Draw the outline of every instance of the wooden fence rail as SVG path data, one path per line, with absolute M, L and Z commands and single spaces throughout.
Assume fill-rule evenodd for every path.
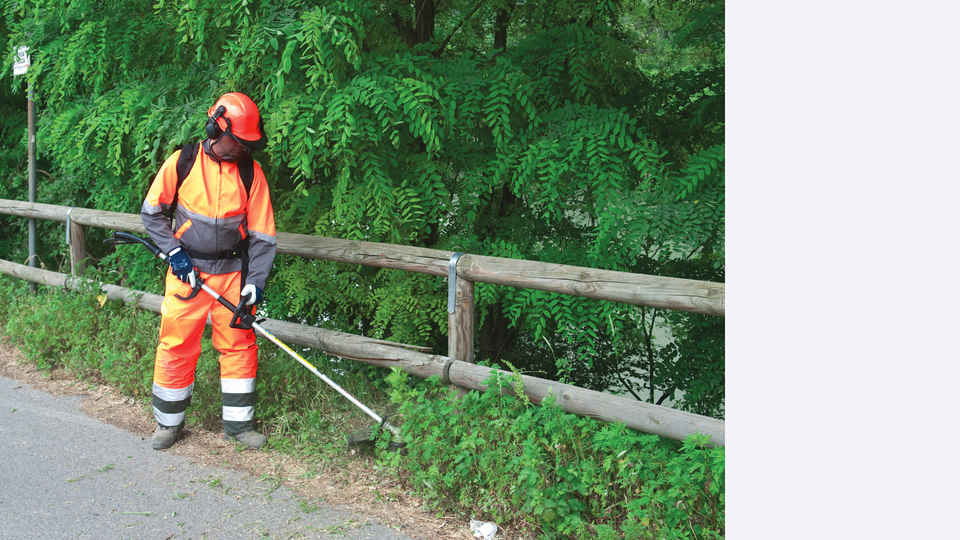
M 449 316 L 449 357 L 425 354 L 422 348 L 270 319 L 263 325 L 283 340 L 320 349 L 331 354 L 385 367 L 398 367 L 418 377 L 447 374 L 450 383 L 479 391 L 494 369 L 472 364 L 474 327 L 473 290 L 477 281 L 705 314 L 724 315 L 725 285 L 720 283 L 628 273 L 522 260 L 464 254 L 418 247 L 337 239 L 279 232 L 277 252 L 312 258 L 446 276 L 454 269 L 456 284 Z M 610 422 L 621 422 L 634 429 L 679 440 L 692 433 L 708 434 L 715 445 L 724 445 L 724 421 L 530 376 L 523 376 L 524 392 L 537 404 L 551 392 L 557 397 L 557 405 L 569 412 Z M 69 222 L 70 229 L 72 274 L 76 275 L 83 258 L 83 225 L 141 233 L 146 233 L 139 215 L 0 199 L 0 214 Z M 82 282 L 60 274 L 0 260 L 0 272 L 39 283 L 74 288 Z M 100 285 L 110 298 L 136 303 L 139 307 L 159 312 L 160 297 L 111 285 Z
M 457 266 L 458 279 L 527 288 L 605 300 L 713 315 L 724 315 L 725 284 L 721 283 L 623 272 L 515 259 L 466 254 L 461 257 Z M 449 251 L 372 242 L 355 241 L 279 232 L 277 252 L 319 259 L 447 276 L 449 262 L 454 253 Z M 0 199 L 0 214 L 65 221 L 70 210 L 72 223 L 98 227 L 145 233 L 139 215 L 86 209 Z

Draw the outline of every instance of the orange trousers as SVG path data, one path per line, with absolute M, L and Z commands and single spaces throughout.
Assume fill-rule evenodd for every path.
M 191 290 L 189 285 L 181 281 L 168 269 L 165 282 L 166 289 L 161 309 L 161 322 L 154 369 L 153 390 L 154 415 L 159 425 L 177 426 L 182 424 L 193 389 L 197 362 L 201 348 L 201 337 L 209 314 L 212 324 L 212 343 L 219 353 L 224 428 L 227 433 L 236 434 L 253 428 L 254 391 L 258 362 L 258 348 L 253 330 L 232 328 L 228 325 L 234 314 L 202 290 L 195 298 L 185 301 L 173 295 L 189 296 Z M 238 303 L 242 284 L 240 272 L 213 275 L 198 271 L 198 275 L 210 287 L 234 304 Z

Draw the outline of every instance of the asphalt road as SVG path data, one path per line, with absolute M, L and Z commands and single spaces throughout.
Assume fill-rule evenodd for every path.
M 199 539 L 292 538 L 381 539 L 406 539 L 410 538 L 367 518 L 341 510 L 305 505 L 289 489 L 265 482 L 245 473 L 196 464 L 183 457 L 151 450 L 149 441 L 81 413 L 79 396 L 54 396 L 5 377 L 0 377 L 0 539 Z

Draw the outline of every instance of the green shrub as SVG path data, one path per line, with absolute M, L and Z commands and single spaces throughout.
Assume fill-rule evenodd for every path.
M 652 435 L 638 433 L 620 424 L 607 424 L 565 413 L 548 397 L 541 406 L 533 404 L 519 391 L 520 379 L 491 377 L 487 392 L 469 392 L 463 398 L 433 377 L 421 383 L 413 383 L 403 371 L 395 370 L 388 379 L 393 388 L 391 396 L 403 417 L 402 435 L 406 444 L 406 455 L 383 452 L 378 457 L 401 475 L 420 496 L 437 509 L 488 519 L 503 525 L 535 530 L 545 538 L 566 537 L 589 538 L 718 538 L 724 535 L 724 448 L 707 448 L 706 436 L 691 436 L 681 444 Z
M 3 306 L 1 331 L 9 338 L 41 369 L 65 369 L 80 379 L 108 383 L 130 397 L 149 398 L 152 378 L 153 357 L 156 345 L 158 322 L 156 315 L 119 302 L 109 301 L 91 286 L 86 286 L 77 293 L 67 293 L 56 288 L 38 286 L 32 293 L 27 283 L 4 277 L 0 279 L 0 302 Z

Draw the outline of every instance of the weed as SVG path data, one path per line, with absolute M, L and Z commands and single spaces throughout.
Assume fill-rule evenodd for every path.
M 280 477 L 268 474 L 265 474 L 260 477 L 260 480 L 269 484 L 268 491 L 264 495 L 269 497 L 271 495 L 281 486 L 282 482 Z
M 346 522 L 333 525 L 320 530 L 331 535 L 342 536 L 346 535 L 349 531 L 358 527 L 359 523 L 355 520 L 349 520 Z
M 411 381 L 403 371 L 395 370 L 388 379 L 393 388 L 391 396 L 403 416 L 402 435 L 407 444 L 407 454 L 385 452 L 382 433 L 377 446 L 380 463 L 391 469 L 434 509 L 482 517 L 501 524 L 528 523 L 543 537 L 611 538 L 720 537 L 724 534 L 724 449 L 707 447 L 707 438 L 693 435 L 681 444 L 633 431 L 620 424 L 607 424 L 569 414 L 556 407 L 551 396 L 538 406 L 523 397 L 520 377 L 490 377 L 487 392 L 471 392 L 461 397 L 434 377 L 425 381 Z
M 320 473 L 319 469 L 314 466 L 304 471 L 300 476 L 301 479 L 312 479 L 317 477 Z

